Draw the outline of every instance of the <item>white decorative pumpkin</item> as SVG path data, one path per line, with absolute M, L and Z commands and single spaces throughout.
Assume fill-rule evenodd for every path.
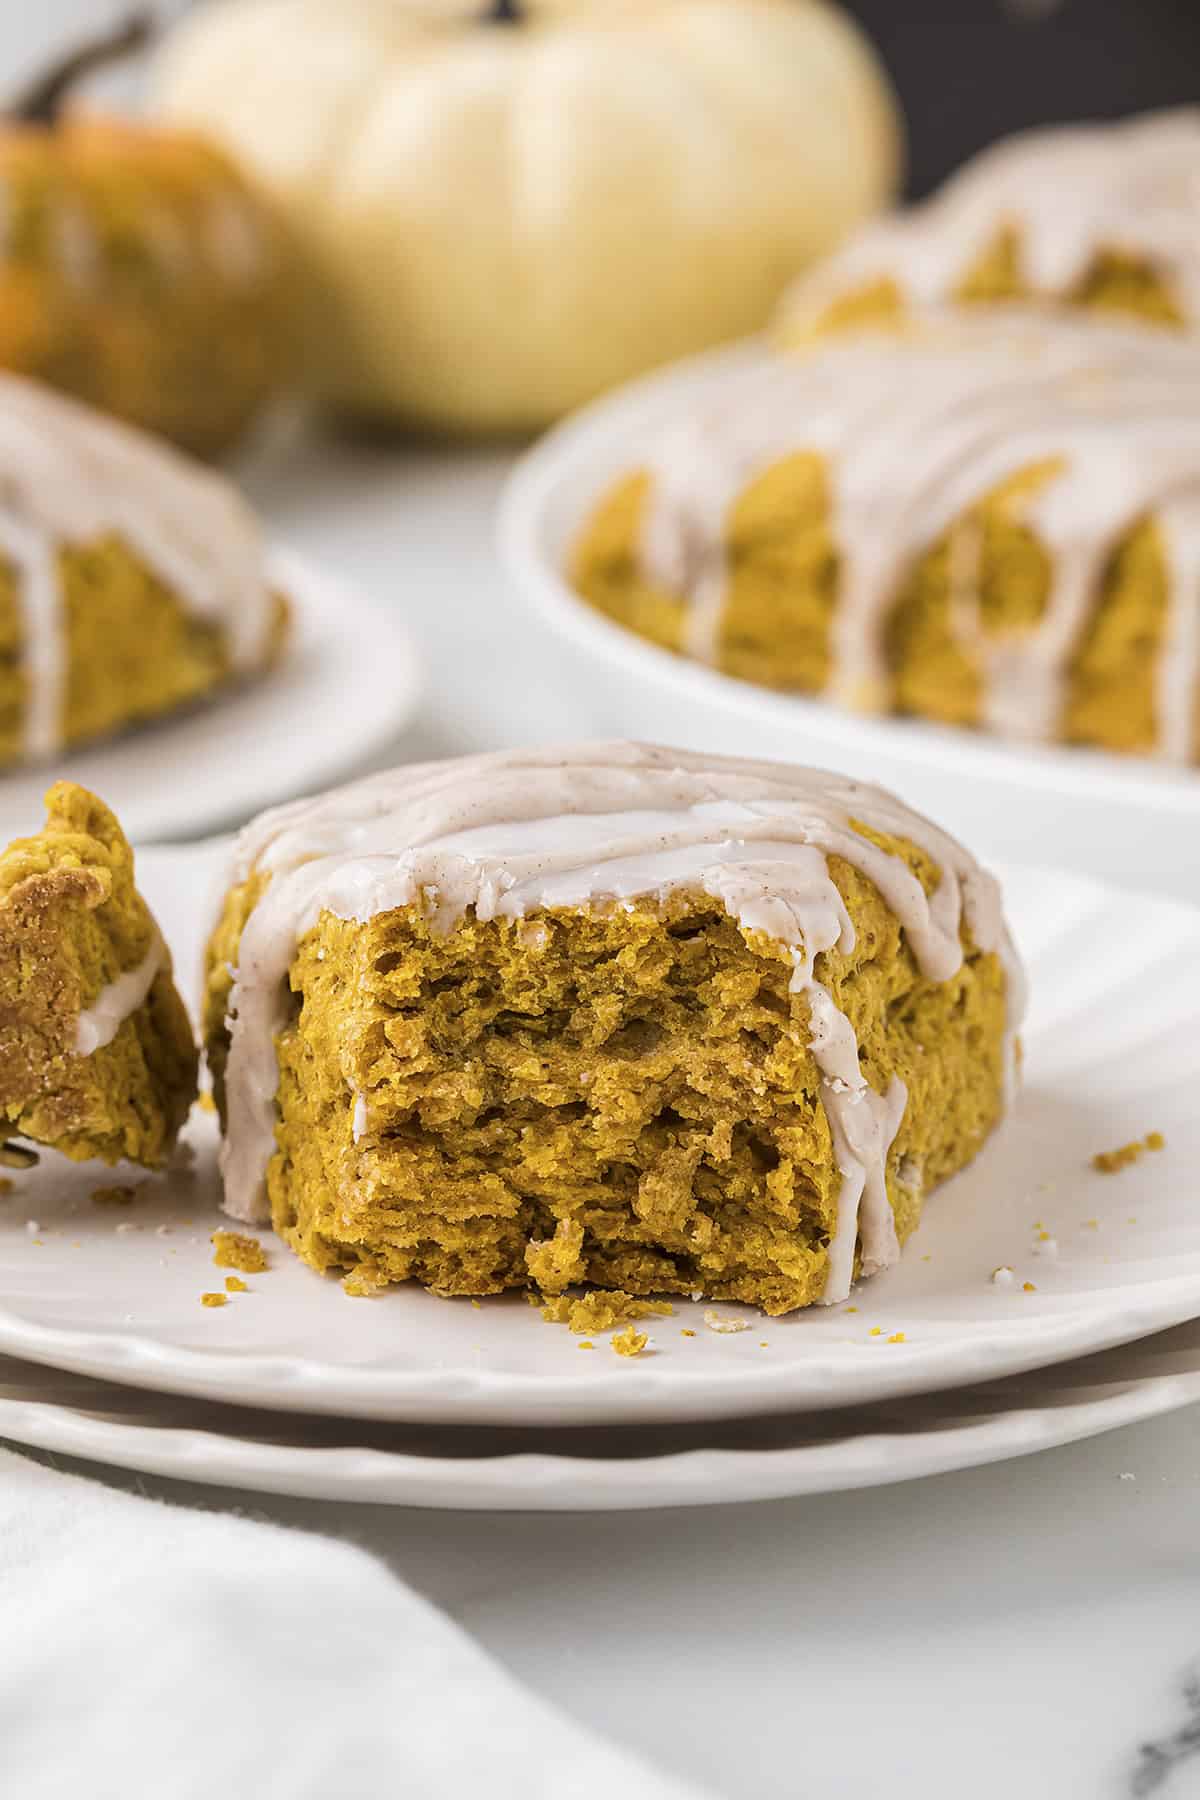
M 170 119 L 195 125 L 226 147 L 285 209 L 321 297 L 308 358 L 315 387 L 332 405 L 362 415 L 486 433 L 536 427 L 643 369 L 759 328 L 791 278 L 890 196 L 900 157 L 893 100 L 873 55 L 848 19 L 821 0 L 495 0 L 472 11 L 436 0 L 230 0 L 200 8 L 171 41 L 159 68 L 159 108 Z

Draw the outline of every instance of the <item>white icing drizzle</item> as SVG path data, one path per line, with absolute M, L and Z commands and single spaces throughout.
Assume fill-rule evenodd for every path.
M 233 668 L 242 673 L 261 665 L 268 648 L 273 609 L 262 540 L 256 520 L 229 483 L 150 437 L 21 378 L 0 375 L 0 553 L 14 565 L 22 627 L 22 667 L 27 684 L 23 747 L 29 756 L 46 756 L 61 742 L 66 646 L 56 557 L 63 548 L 90 545 L 111 534 L 120 537 L 192 614 L 226 628 Z
M 1037 298 L 1062 300 L 1078 287 L 1102 250 L 1126 254 L 1150 264 L 1186 318 L 1200 327 L 1200 108 L 1180 108 L 1113 124 L 1074 126 L 1019 134 L 974 157 L 927 202 L 869 225 L 796 285 L 783 304 L 779 321 L 784 332 L 814 326 L 838 297 L 880 279 L 892 279 L 908 304 L 923 306 L 949 300 L 964 277 L 1007 226 L 1019 231 L 1022 273 Z
M 832 529 L 840 560 L 840 591 L 831 631 L 833 697 L 868 711 L 889 704 L 882 638 L 886 614 L 913 562 L 1004 479 L 1043 463 L 1057 465 L 1014 511 L 1048 549 L 1054 567 L 1045 614 L 1035 628 L 1001 635 L 985 633 L 980 622 L 979 549 L 965 530 L 954 542 L 952 625 L 984 678 L 983 722 L 999 733 L 1030 740 L 1050 738 L 1059 722 L 1067 672 L 1117 542 L 1145 516 L 1160 518 L 1168 547 L 1173 604 L 1159 678 L 1161 754 L 1188 761 L 1200 658 L 1196 572 L 1200 565 L 1200 342 L 1022 307 L 925 314 L 905 332 L 837 337 L 812 356 L 787 359 L 767 351 L 712 381 L 703 411 L 669 426 L 642 457 L 652 476 L 639 553 L 647 580 L 689 601 L 687 645 L 694 655 L 715 661 L 727 590 L 726 539 L 731 509 L 754 480 L 790 454 L 809 450 L 823 457 L 831 488 Z
M 368 1114 L 366 1098 L 362 1092 L 356 1092 L 352 1118 L 352 1140 L 354 1144 L 358 1144 L 366 1134 L 368 1123 Z
M 76 1029 L 75 1054 L 81 1057 L 87 1057 L 110 1044 L 123 1023 L 143 1005 L 165 961 L 165 945 L 156 929 L 146 954 L 136 967 L 123 973 L 103 988 L 94 1002 L 80 1013 Z
M 996 884 L 955 841 L 882 790 L 822 772 L 620 743 L 504 753 L 403 768 L 267 813 L 241 834 L 231 878 L 240 883 L 254 870 L 270 879 L 243 929 L 230 1002 L 226 1140 L 222 1152 L 226 1209 L 237 1219 L 260 1222 L 268 1217 L 263 1178 L 273 1150 L 278 1069 L 273 1041 L 287 1019 L 287 978 L 299 941 L 325 911 L 356 922 L 405 905 L 421 905 L 439 930 L 449 930 L 470 908 L 482 919 L 697 889 L 719 900 L 746 933 L 761 932 L 790 949 L 795 967 L 790 985 L 810 1003 L 811 1040 L 842 1183 L 825 1299 L 833 1301 L 848 1292 L 857 1239 L 865 1269 L 884 1267 L 898 1254 L 884 1170 L 908 1097 L 897 1079 L 881 1097 L 865 1081 L 852 1026 L 813 972 L 821 951 L 854 948 L 854 928 L 827 866 L 829 854 L 841 855 L 872 881 L 897 917 L 922 971 L 932 980 L 948 980 L 961 965 L 960 925 L 965 921 L 979 948 L 1000 954 L 1007 972 L 1009 1049 L 1024 1006 L 1022 974 L 1006 931 Z M 941 867 L 941 882 L 930 896 L 907 865 L 852 829 L 850 819 L 918 844 Z

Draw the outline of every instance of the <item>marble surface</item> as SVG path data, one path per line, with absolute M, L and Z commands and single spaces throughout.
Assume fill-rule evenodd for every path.
M 858 1494 L 694 1512 L 568 1517 L 446 1515 L 259 1499 L 110 1474 L 107 1479 L 203 1505 L 225 1504 L 362 1542 L 464 1623 L 514 1672 L 575 1716 L 726 1800 L 896 1800 L 897 1796 L 1048 1800 L 1200 1795 L 1200 1408 L 1069 1448 L 989 1469 Z M 429 703 L 396 752 L 408 756 L 589 732 L 587 693 L 564 687 L 555 653 L 500 581 L 490 551 L 490 510 L 509 461 L 501 452 L 446 453 L 297 441 L 260 456 L 247 472 L 253 495 L 285 536 L 391 597 L 417 634 L 430 671 Z
M 114 1474 L 114 1483 L 207 1506 L 226 1505 L 362 1543 L 455 1617 L 514 1673 L 569 1714 L 725 1800 L 891 1800 L 916 1794 L 934 1800 L 1123 1800 L 1200 1795 L 1200 1568 L 1195 1539 L 1200 1486 L 1200 1407 L 1078 1446 L 983 1470 L 864 1493 L 701 1511 L 600 1516 L 451 1515 L 259 1499 Z

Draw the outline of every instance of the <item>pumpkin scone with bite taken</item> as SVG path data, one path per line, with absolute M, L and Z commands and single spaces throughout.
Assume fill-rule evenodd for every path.
M 588 1285 L 628 1296 L 693 1293 L 756 1304 L 773 1314 L 846 1297 L 853 1279 L 893 1264 L 934 1188 L 975 1156 L 1005 1111 L 1022 1005 L 1021 978 L 993 881 L 957 843 L 882 790 L 815 771 L 621 743 L 494 754 L 400 769 L 268 813 L 242 833 L 223 914 L 210 943 L 205 1031 L 222 1123 L 225 1209 L 244 1222 L 271 1223 L 300 1257 L 361 1293 L 411 1280 L 445 1296 Z
M 156 1169 L 167 1163 L 197 1090 L 197 1053 L 190 1018 L 173 982 L 171 956 L 135 883 L 133 853 L 110 809 L 83 788 L 62 781 L 49 790 L 44 830 L 11 844 L 0 856 L 0 1130 L 60 1151 L 75 1160 L 133 1161 Z

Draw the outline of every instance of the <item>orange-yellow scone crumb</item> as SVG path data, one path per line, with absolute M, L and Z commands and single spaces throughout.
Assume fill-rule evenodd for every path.
M 1096 1153 L 1090 1164 L 1095 1171 L 1108 1174 L 1115 1173 L 1136 1162 L 1146 1151 L 1159 1151 L 1165 1148 L 1165 1139 L 1162 1133 L 1152 1130 L 1144 1139 L 1131 1141 L 1115 1149 Z
M 360 1265 L 345 1276 L 341 1284 L 343 1292 L 350 1297 L 375 1297 L 383 1293 L 388 1285 L 386 1278 L 382 1277 L 373 1265 L 365 1263 Z
M 226 1306 L 228 1297 L 225 1293 L 218 1292 L 203 1292 L 200 1298 L 202 1305 L 209 1308 Z
M 565 1323 L 573 1333 L 581 1334 L 606 1331 L 615 1326 L 652 1316 L 672 1316 L 674 1309 L 670 1302 L 636 1297 L 618 1289 L 611 1291 L 592 1291 L 578 1300 L 565 1295 L 550 1299 L 541 1307 L 542 1317 L 549 1323 Z
M 258 1239 L 239 1233 L 220 1230 L 211 1235 L 214 1247 L 214 1264 L 219 1267 L 233 1268 L 248 1273 L 258 1273 L 266 1270 L 269 1265 L 266 1251 Z
M 622 1331 L 613 1335 L 610 1341 L 613 1349 L 618 1355 L 626 1358 L 637 1356 L 645 1350 L 648 1340 L 647 1334 L 636 1330 L 633 1325 L 629 1325 Z
M 224 1285 L 227 1293 L 242 1293 L 250 1291 L 247 1284 L 234 1274 L 225 1278 Z

